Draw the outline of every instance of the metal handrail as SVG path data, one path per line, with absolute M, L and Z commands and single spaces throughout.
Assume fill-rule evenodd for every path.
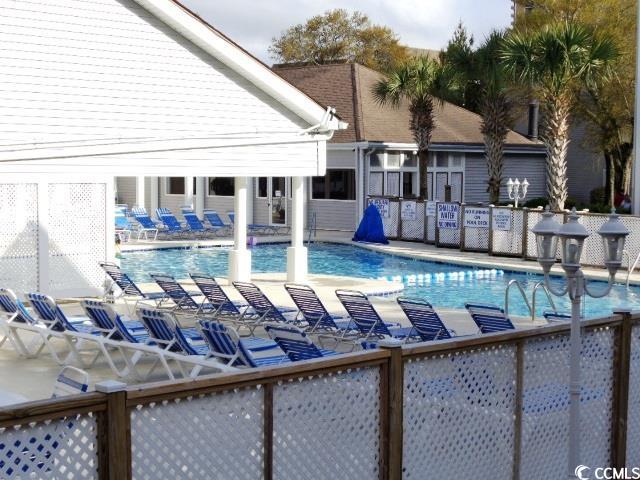
M 309 228 L 308 239 L 307 243 L 309 246 L 312 242 L 312 238 L 316 238 L 316 231 L 317 227 L 316 220 L 316 213 L 314 210 L 310 215 L 309 224 Z
M 509 282 L 505 291 L 505 303 L 504 301 L 505 307 L 504 306 L 505 315 L 508 319 L 509 315 L 509 293 L 512 286 L 516 285 L 521 294 L 521 295 L 525 302 L 531 315 L 532 313 L 532 308 L 530 303 L 522 286 L 518 280 L 513 279 Z
M 625 250 L 622 254 L 627 256 L 627 270 L 626 287 L 629 287 L 630 283 L 630 277 L 640 262 L 640 251 L 638 254 L 632 266 L 631 263 L 631 257 L 627 251 Z
M 546 296 L 554 312 L 557 313 L 557 309 L 552 297 L 548 289 L 542 280 L 535 284 L 533 289 L 532 300 L 532 322 L 536 321 L 535 320 L 536 306 L 536 294 L 538 289 L 542 289 Z

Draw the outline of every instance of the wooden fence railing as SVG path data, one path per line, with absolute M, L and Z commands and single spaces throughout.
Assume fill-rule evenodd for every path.
M 129 386 L 112 381 L 97 385 L 101 392 L 25 404 L 0 411 L 0 478 L 81 478 L 128 479 L 225 478 L 241 479 L 302 478 L 378 478 L 387 479 L 438 478 L 561 478 L 567 474 L 569 325 L 560 324 L 534 329 L 409 345 L 387 342 L 381 349 L 277 367 L 248 370 L 185 381 Z M 581 423 L 581 462 L 591 467 L 640 466 L 640 314 L 621 312 L 611 317 L 583 322 Z

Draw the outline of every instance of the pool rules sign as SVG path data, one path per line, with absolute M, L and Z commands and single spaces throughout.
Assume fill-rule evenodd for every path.
M 439 229 L 459 229 L 459 211 L 460 205 L 453 203 L 437 203 L 437 225 Z

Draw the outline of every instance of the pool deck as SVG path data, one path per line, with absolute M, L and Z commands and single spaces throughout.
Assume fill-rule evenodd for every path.
M 469 267 L 492 268 L 514 271 L 540 274 L 541 270 L 537 263 L 516 258 L 496 257 L 481 253 L 463 252 L 453 249 L 445 249 L 415 242 L 391 241 L 389 245 L 354 244 L 350 240 L 350 234 L 337 232 L 318 232 L 317 241 L 323 241 L 356 245 L 374 251 L 412 258 L 460 265 Z M 6 342 L 0 349 L 0 392 L 12 392 L 31 400 L 48 398 L 60 367 L 45 353 L 34 359 L 21 359 Z M 346 314 L 333 292 L 338 288 L 357 289 L 369 294 L 388 293 L 391 297 L 371 297 L 374 306 L 385 320 L 400 323 L 406 327 L 409 323 L 393 298 L 402 288 L 402 284 L 377 280 L 319 275 L 311 275 L 309 281 L 330 311 L 342 316 Z M 192 241 L 138 242 L 120 246 L 123 252 L 148 249 L 167 248 L 189 248 L 221 246 L 232 246 L 232 238 Z M 293 303 L 282 286 L 285 280 L 284 273 L 270 274 L 254 274 L 253 279 L 278 306 L 293 307 Z M 478 331 L 466 312 L 460 310 L 437 308 L 446 325 L 460 335 L 474 334 Z M 99 363 L 89 371 L 92 385 L 100 381 L 114 378 L 113 373 L 103 364 Z M 528 318 L 511 317 L 518 328 L 530 328 L 546 324 L 544 320 L 533 322 Z M 66 299 L 63 308 L 70 315 L 82 315 L 77 299 Z M 607 280 L 606 270 L 589 268 L 584 271 L 588 279 Z M 289 236 L 260 237 L 257 243 L 276 243 L 289 242 Z M 242 301 L 237 291 L 228 285 L 224 279 L 219 280 L 232 300 Z M 631 278 L 631 284 L 640 284 L 640 274 L 634 274 Z M 142 284 L 143 288 L 152 291 L 158 290 L 156 285 Z M 117 303 L 116 308 L 122 313 L 127 313 L 123 303 Z M 192 325 L 194 320 L 186 318 L 182 320 L 185 327 Z M 627 276 L 624 272 L 618 276 L 619 281 L 624 281 Z M 557 266 L 553 268 L 559 275 L 562 271 Z M 189 287 L 191 280 L 181 280 Z M 264 332 L 256 332 L 264 337 Z

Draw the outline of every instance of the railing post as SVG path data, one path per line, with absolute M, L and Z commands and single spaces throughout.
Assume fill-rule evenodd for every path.
M 460 240 L 460 245 L 459 247 L 460 251 L 465 251 L 465 242 L 466 230 L 464 226 L 465 219 L 466 215 L 466 203 L 460 203 L 459 218 Z
M 493 255 L 493 205 L 489 205 L 489 230 L 488 235 L 489 233 L 488 244 L 488 255 Z
M 397 208 L 398 213 L 397 224 L 397 232 L 396 239 L 398 240 L 402 240 L 402 201 L 399 197 L 398 199 L 396 199 L 398 207 Z
M 631 351 L 632 329 L 631 319 L 632 315 L 630 310 L 622 309 L 618 309 L 613 312 L 622 316 L 622 323 L 617 332 L 616 339 L 616 354 L 614 362 L 614 378 L 613 407 L 612 418 L 613 422 L 612 429 L 612 466 L 622 468 L 626 466 L 628 401 L 630 373 L 630 357 Z
M 516 385 L 514 413 L 514 447 L 513 470 L 512 478 L 515 480 L 520 480 L 520 472 L 522 460 L 522 421 L 523 399 L 524 367 L 524 341 L 518 341 L 516 344 Z
M 130 417 L 126 405 L 127 392 L 125 383 L 109 380 L 95 384 L 95 390 L 107 394 L 107 410 L 101 414 L 101 420 L 98 427 L 98 445 L 99 479 L 104 480 L 123 480 L 132 478 L 131 467 L 131 452 Z
M 527 260 L 528 244 L 528 236 L 529 238 L 528 230 L 529 232 L 528 225 L 529 221 L 528 208 L 524 207 L 522 210 L 523 220 L 522 244 L 522 256 L 523 260 Z
M 381 465 L 386 466 L 386 471 L 381 471 L 381 478 L 392 480 L 402 480 L 403 434 L 403 390 L 404 386 L 403 369 L 402 342 L 395 339 L 386 339 L 379 342 L 378 346 L 384 349 L 388 349 L 391 355 L 387 371 L 388 375 L 386 382 L 387 397 L 383 404 L 384 410 L 380 413 L 387 418 L 386 431 L 381 432 L 383 453 L 384 459 Z
M 269 383 L 264 385 L 264 456 L 264 469 L 263 476 L 264 480 L 271 480 L 273 477 L 273 384 Z

